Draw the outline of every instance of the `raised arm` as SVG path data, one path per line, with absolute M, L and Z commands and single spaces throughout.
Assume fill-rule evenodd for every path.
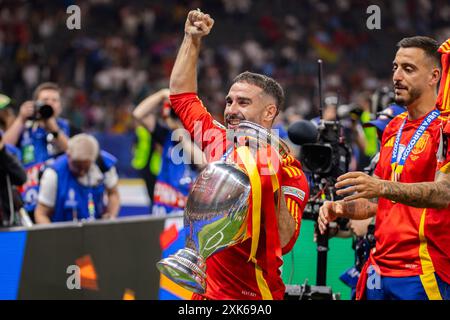
M 214 20 L 207 14 L 202 13 L 200 10 L 194 10 L 189 12 L 185 25 L 185 35 L 177 56 L 171 75 L 170 82 L 170 91 L 171 95 L 188 92 L 197 92 L 197 65 L 201 43 L 201 39 L 208 34 L 209 34 L 214 23 Z
M 197 66 L 202 38 L 211 32 L 214 21 L 210 16 L 197 10 L 189 12 L 185 25 L 184 38 L 178 53 L 172 72 L 170 80 L 170 100 L 173 109 L 194 141 L 205 153 L 207 160 L 218 160 L 217 157 L 222 155 L 225 147 L 221 142 L 225 141 L 225 130 L 221 129 L 214 123 L 214 119 L 197 96 Z M 211 145 L 213 150 L 206 151 L 206 147 Z
M 168 99 L 170 93 L 169 89 L 165 88 L 158 91 L 158 92 L 154 93 L 146 98 L 141 102 L 138 105 L 133 112 L 133 117 L 149 131 L 151 132 L 154 130 L 156 122 L 156 117 L 155 112 L 157 108 L 163 100 Z

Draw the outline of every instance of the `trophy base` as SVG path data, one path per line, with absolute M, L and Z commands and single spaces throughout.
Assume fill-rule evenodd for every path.
M 201 294 L 205 293 L 206 287 L 206 266 L 203 258 L 197 254 L 194 250 L 187 248 L 178 250 L 175 254 L 161 260 L 157 263 L 157 267 L 160 272 L 180 286 L 190 291 Z

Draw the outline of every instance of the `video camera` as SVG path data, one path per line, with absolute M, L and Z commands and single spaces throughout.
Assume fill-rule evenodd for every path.
M 41 101 L 36 101 L 34 104 L 34 112 L 32 116 L 29 119 L 34 121 L 39 120 L 46 120 L 50 118 L 54 115 L 54 112 L 53 107 Z
M 311 121 L 301 120 L 289 126 L 288 135 L 292 142 L 301 146 L 299 159 L 305 171 L 309 173 L 310 191 L 311 196 L 304 211 L 304 217 L 313 220 L 317 220 L 319 209 L 325 200 L 337 200 L 336 191 L 334 186 L 338 177 L 348 171 L 351 158 L 351 148 L 346 144 L 341 125 L 339 121 L 328 121 L 320 120 L 317 128 Z
M 384 87 L 379 88 L 372 94 L 371 99 L 371 110 L 372 114 L 376 114 L 380 112 L 388 106 L 393 103 L 395 103 L 395 94 L 391 87 L 386 86 L 382 86 Z
M 324 120 L 322 116 L 324 109 L 322 94 L 322 60 L 318 59 L 318 63 L 319 111 L 319 117 L 314 125 L 313 121 L 301 120 L 292 124 L 288 129 L 288 135 L 290 140 L 301 147 L 299 159 L 305 171 L 309 174 L 310 194 L 310 198 L 304 210 L 303 217 L 317 221 L 319 210 L 325 200 L 337 200 L 336 191 L 334 186 L 338 177 L 348 171 L 351 158 L 351 149 L 347 144 L 342 125 L 339 120 Z M 338 105 L 338 98 L 333 96 L 329 96 L 327 105 Z
M 300 160 L 307 171 L 320 176 L 321 177 L 327 177 L 331 176 L 336 178 L 340 175 L 348 171 L 348 168 L 350 160 L 350 149 L 345 143 L 343 138 L 341 125 L 339 121 L 325 121 L 321 120 L 318 127 L 318 135 L 317 142 L 313 143 L 306 143 L 302 145 Z
M 351 157 L 351 149 L 345 142 L 342 132 L 342 128 L 339 121 L 326 121 L 320 120 L 318 128 L 311 122 L 302 120 L 288 127 L 288 135 L 291 141 L 301 145 L 299 158 L 306 173 L 309 179 L 310 192 L 310 196 L 303 212 L 303 218 L 317 222 L 320 208 L 326 200 L 334 201 L 338 199 L 335 186 L 338 177 L 348 171 Z M 338 230 L 348 230 L 348 219 L 343 218 L 339 218 L 334 222 L 329 224 L 329 228 L 324 235 L 319 234 L 317 223 L 315 225 L 317 237 L 317 285 L 322 286 L 326 285 L 326 272 L 328 244 L 328 240 L 329 234 L 336 234 Z M 312 142 L 305 142 L 305 137 L 311 138 L 317 136 Z M 299 139 L 301 135 L 304 134 L 303 139 Z M 332 228 L 332 233 L 327 232 Z M 304 130 L 309 128 L 310 131 Z
M 310 121 L 305 120 L 301 120 L 291 125 L 288 129 L 288 135 L 290 140 L 295 144 L 300 145 L 300 154 L 299 159 L 309 179 L 310 192 L 310 196 L 303 212 L 303 218 L 312 220 L 317 222 L 320 208 L 326 200 L 334 201 L 338 199 L 335 186 L 338 177 L 348 171 L 351 158 L 351 148 L 347 145 L 341 124 L 338 120 L 331 121 L 322 119 L 322 110 L 323 110 L 321 82 L 322 76 L 322 61 L 319 59 L 319 88 L 320 114 L 317 125 Z M 316 222 L 317 246 L 318 255 L 317 272 L 317 285 L 322 286 L 326 284 L 326 270 L 329 233 L 319 234 Z M 347 229 L 348 219 L 339 218 L 334 224 L 329 223 L 329 229 L 332 225 L 337 230 Z

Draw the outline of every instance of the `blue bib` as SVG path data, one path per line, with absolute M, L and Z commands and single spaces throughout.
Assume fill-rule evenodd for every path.
M 52 222 L 71 221 L 75 218 L 79 219 L 97 218 L 101 218 L 105 208 L 103 201 L 103 197 L 105 189 L 105 185 L 103 181 L 98 185 L 90 187 L 82 185 L 78 182 L 76 177 L 70 172 L 67 155 L 61 155 L 54 163 L 51 167 L 58 175 L 57 194 L 54 209 L 54 213 L 51 219 Z M 112 155 L 102 151 L 101 156 L 106 170 L 109 170 L 115 164 L 116 160 Z

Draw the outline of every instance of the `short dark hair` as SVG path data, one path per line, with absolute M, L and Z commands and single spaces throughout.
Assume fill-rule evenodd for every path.
M 280 84 L 272 78 L 261 74 L 254 73 L 247 71 L 245 71 L 234 78 L 232 84 L 239 82 L 243 82 L 251 84 L 256 86 L 262 89 L 264 93 L 265 93 L 274 98 L 277 109 L 277 115 L 283 107 L 285 97 L 284 95 L 284 91 Z
M 46 90 L 54 90 L 59 92 L 57 93 L 61 93 L 61 90 L 57 83 L 51 82 L 45 82 L 36 87 L 36 88 L 33 93 L 33 99 L 36 101 L 41 91 Z
M 441 56 L 438 51 L 439 47 L 439 43 L 434 39 L 424 36 L 415 36 L 413 37 L 408 37 L 403 39 L 397 43 L 397 48 L 420 48 L 425 52 L 426 56 L 430 58 L 440 67 L 441 61 Z

